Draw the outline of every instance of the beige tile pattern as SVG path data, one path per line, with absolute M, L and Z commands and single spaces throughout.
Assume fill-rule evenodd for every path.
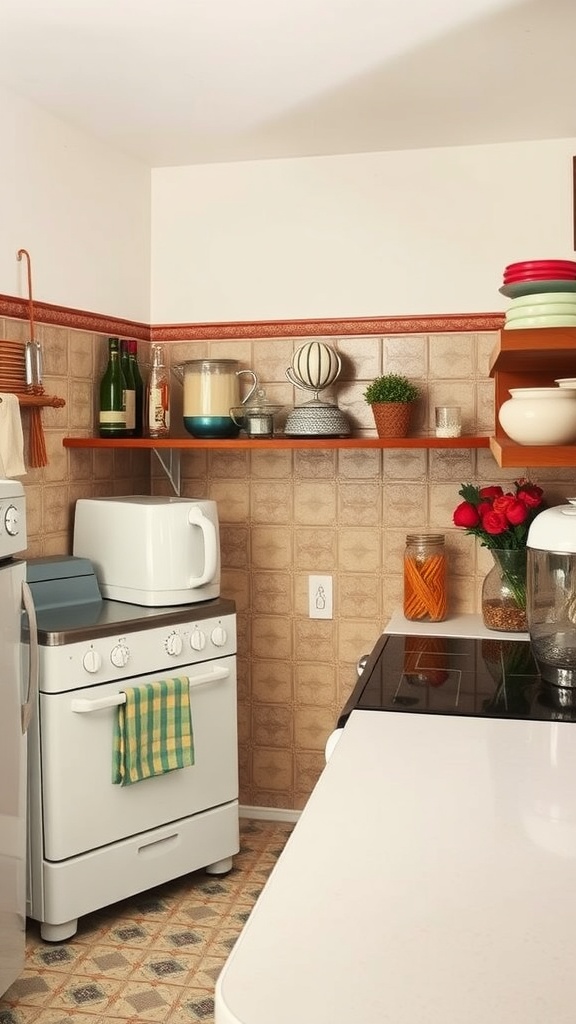
M 477 611 L 481 580 L 489 565 L 477 543 L 451 524 L 461 482 L 510 484 L 521 471 L 500 470 L 487 450 L 292 450 L 265 451 L 196 451 L 182 455 L 182 494 L 216 499 L 221 523 L 223 593 L 237 601 L 239 644 L 240 795 L 243 803 L 301 808 L 322 767 L 322 746 L 355 680 L 357 656 L 370 650 L 393 610 L 402 602 L 402 558 L 406 531 L 434 529 L 445 533 L 450 569 L 450 607 L 455 611 Z M 129 493 L 173 493 L 154 455 L 129 449 L 100 451 L 63 449 L 62 438 L 68 433 L 91 435 L 93 428 L 97 383 L 106 359 L 106 342 L 101 336 L 51 326 L 43 329 L 47 390 L 67 398 L 65 409 L 42 411 L 50 465 L 25 476 L 31 555 L 70 552 L 73 507 L 77 497 Z M 342 357 L 342 373 L 334 394 L 361 434 L 374 436 L 372 415 L 362 396 L 369 379 L 383 370 L 407 374 L 422 387 L 418 416 L 422 429 L 431 429 L 434 404 L 461 404 L 466 432 L 490 431 L 494 425 L 493 384 L 487 373 L 497 334 L 471 333 L 327 338 Z M 165 348 L 171 362 L 208 356 L 238 359 L 241 368 L 254 367 L 269 395 L 300 403 L 309 397 L 288 384 L 284 373 L 293 353 L 305 339 L 255 339 L 242 341 L 173 343 Z M 333 575 L 334 620 L 308 619 L 308 575 Z M 576 489 L 575 469 L 533 469 L 527 474 L 543 483 L 549 501 L 558 502 Z M 26 338 L 26 324 L 0 319 L 0 338 Z M 178 383 L 173 379 L 174 408 L 180 408 Z M 140 362 L 146 367 L 148 346 L 140 344 Z
M 37 922 L 28 921 L 25 970 L 0 1000 L 0 1021 L 4 1024 L 103 1024 L 112 1020 L 126 1024 L 195 1024 L 214 1024 L 214 986 L 223 966 L 293 828 L 289 823 L 243 819 L 240 824 L 241 848 L 231 872 L 225 876 L 209 876 L 200 870 L 79 919 L 78 933 L 61 945 L 42 942 Z

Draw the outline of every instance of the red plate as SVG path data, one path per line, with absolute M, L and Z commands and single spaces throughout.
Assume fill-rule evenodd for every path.
M 537 268 L 538 269 L 546 268 L 549 269 L 576 269 L 576 261 L 566 260 L 538 260 L 534 261 L 522 261 L 505 266 L 505 273 L 508 271 L 525 271 Z
M 533 280 L 545 280 L 550 278 L 550 271 L 534 271 L 523 273 L 508 273 L 503 276 L 504 283 L 510 283 Z M 554 272 L 554 280 L 572 280 L 576 279 L 576 270 L 572 271 L 560 271 L 558 270 Z

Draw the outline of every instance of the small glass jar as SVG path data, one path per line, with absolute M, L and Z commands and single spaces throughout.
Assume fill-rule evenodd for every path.
M 445 537 L 441 534 L 407 534 L 404 557 L 404 616 L 411 621 L 428 621 L 433 622 L 442 621 L 446 618 L 447 604 Z

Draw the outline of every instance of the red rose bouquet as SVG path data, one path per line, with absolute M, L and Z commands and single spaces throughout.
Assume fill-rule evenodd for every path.
M 530 524 L 544 507 L 543 490 L 524 477 L 514 481 L 514 491 L 505 493 L 501 486 L 490 486 L 479 488 L 470 484 L 463 485 L 458 493 L 465 499 L 457 506 L 453 514 L 453 521 L 456 526 L 464 527 L 467 533 L 477 536 L 482 545 L 490 549 L 520 549 L 525 547 Z
M 457 506 L 453 514 L 454 525 L 465 528 L 467 533 L 478 537 L 482 546 L 489 548 L 499 569 L 504 586 L 501 602 L 493 602 L 486 599 L 483 587 L 483 612 L 485 623 L 492 629 L 526 629 L 526 543 L 530 525 L 539 512 L 545 507 L 541 488 L 524 477 L 514 481 L 514 490 L 505 493 L 501 486 L 490 486 L 479 488 L 470 484 L 462 485 L 459 493 L 464 500 Z

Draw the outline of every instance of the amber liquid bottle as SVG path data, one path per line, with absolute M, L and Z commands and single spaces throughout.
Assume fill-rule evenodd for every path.
M 163 347 L 158 344 L 152 344 L 152 360 L 146 392 L 145 410 L 146 414 L 146 433 L 151 438 L 161 438 L 169 436 L 170 418 L 170 392 L 168 371 L 164 362 Z

